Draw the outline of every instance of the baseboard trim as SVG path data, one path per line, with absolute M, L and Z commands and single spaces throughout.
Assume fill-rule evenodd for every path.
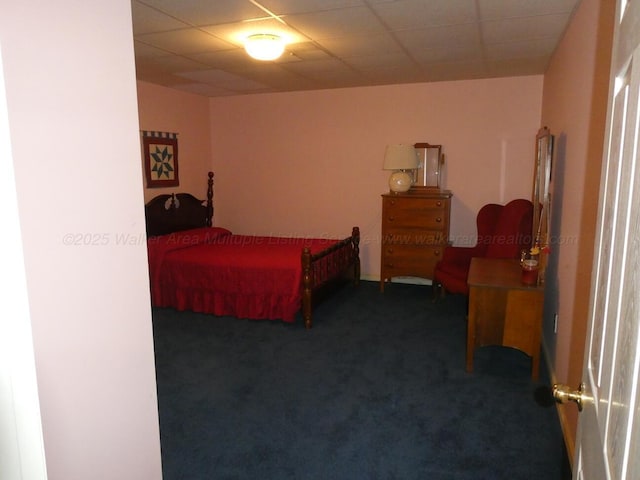
M 427 279 L 416 277 L 394 277 L 387 283 L 400 283 L 404 284 L 427 285 L 432 285 L 432 281 Z M 380 276 L 366 275 L 361 275 L 361 280 L 367 281 L 371 281 L 380 282 Z
M 572 470 L 573 470 L 573 463 L 575 448 L 575 434 L 571 432 L 569 424 L 563 406 L 557 402 L 555 406 L 563 436 L 565 445 L 567 452 L 568 460 Z M 558 383 L 557 377 L 554 369 L 551 364 L 549 352 L 547 345 L 543 338 L 541 342 L 546 365 L 547 365 L 549 377 L 551 379 L 551 383 L 550 387 Z

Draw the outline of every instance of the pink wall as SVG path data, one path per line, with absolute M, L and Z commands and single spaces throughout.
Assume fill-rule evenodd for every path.
M 22 0 L 2 3 L 0 31 L 13 162 L 20 223 L 30 320 L 42 422 L 46 477 L 51 480 L 92 479 L 153 480 L 162 479 L 151 316 L 139 147 L 130 0 L 95 2 Z M 20 457 L 26 464 L 34 461 L 21 433 L 15 432 L 19 440 L 13 449 L 2 448 L 0 478 L 45 478 L 29 469 L 8 471 L 4 459 Z M 16 427 L 1 421 L 3 433 Z M 5 310 L 3 320 L 13 320 L 12 314 Z
M 178 161 L 180 186 L 173 188 L 144 188 L 144 195 L 145 202 L 161 193 L 188 192 L 205 199 L 206 191 L 206 172 L 211 169 L 210 129 L 208 98 L 171 89 L 144 82 L 138 82 L 139 124 L 139 130 L 145 130 L 178 133 Z M 136 158 L 142 163 L 141 153 Z
M 559 241 L 552 249 L 545 304 L 545 318 L 544 337 L 552 369 L 558 381 L 572 385 L 580 384 L 588 312 L 592 262 L 596 220 L 607 101 L 612 24 L 614 3 L 607 0 L 583 0 L 554 56 L 545 76 L 542 121 L 555 134 L 557 143 L 554 170 L 554 192 L 552 210 L 552 233 Z M 577 409 L 572 405 L 559 407 L 569 451 L 572 452 L 577 422 Z M 553 333 L 553 315 L 558 312 L 558 334 Z
M 225 226 L 238 233 L 289 235 L 317 235 L 340 236 L 347 235 L 354 224 L 362 231 L 362 270 L 364 278 L 379 279 L 381 194 L 387 191 L 388 173 L 381 169 L 385 144 L 425 142 L 441 144 L 446 157 L 445 186 L 454 192 L 451 226 L 452 238 L 456 244 L 474 243 L 476 213 L 484 203 L 503 202 L 520 197 L 531 198 L 535 135 L 540 125 L 542 76 L 524 77 L 242 96 L 211 99 L 211 136 L 213 167 L 216 174 L 216 224 Z

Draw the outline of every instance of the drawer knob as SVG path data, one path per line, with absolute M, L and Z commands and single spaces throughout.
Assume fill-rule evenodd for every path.
M 442 202 L 441 201 L 437 201 L 436 203 L 436 207 L 437 205 L 438 207 L 442 206 Z
M 390 222 L 394 221 L 394 217 L 393 216 L 389 216 L 388 219 Z
M 439 250 L 435 250 L 434 252 L 434 256 L 438 256 L 440 255 L 440 251 Z
M 442 218 L 441 217 L 437 217 L 436 220 L 437 223 L 441 223 L 442 222 Z

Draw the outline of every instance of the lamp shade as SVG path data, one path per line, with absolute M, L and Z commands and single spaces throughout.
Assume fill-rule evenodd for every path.
M 419 165 L 419 159 L 416 150 L 413 145 L 405 144 L 396 144 L 392 145 L 388 145 L 386 148 L 383 167 L 384 170 L 399 170 L 416 169 Z
M 389 186 L 391 191 L 395 193 L 407 192 L 413 184 L 414 179 L 412 174 L 405 170 L 410 170 L 417 169 L 419 165 L 419 158 L 416 150 L 413 145 L 403 144 L 395 144 L 386 146 L 383 170 L 394 170 L 389 179 Z
M 284 51 L 285 43 L 281 36 L 270 34 L 254 34 L 246 38 L 245 43 L 245 49 L 249 56 L 258 60 L 268 61 L 278 59 Z

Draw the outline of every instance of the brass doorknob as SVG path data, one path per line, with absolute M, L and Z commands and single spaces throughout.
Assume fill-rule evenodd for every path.
M 583 402 L 589 399 L 584 393 L 584 383 L 581 383 L 577 390 L 572 390 L 569 386 L 562 384 L 553 384 L 553 396 L 558 403 L 566 403 L 571 401 L 576 403 L 579 411 L 582 411 L 583 407 Z

